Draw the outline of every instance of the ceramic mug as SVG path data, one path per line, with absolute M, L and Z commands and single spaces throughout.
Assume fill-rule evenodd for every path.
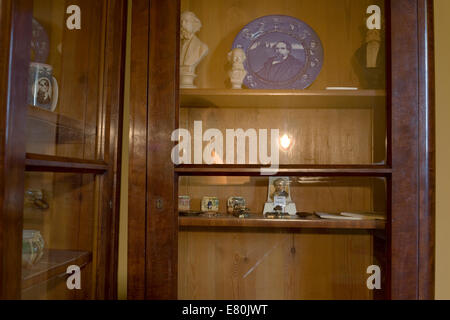
M 23 230 L 22 243 L 22 266 L 30 268 L 40 260 L 43 256 L 45 243 L 40 231 L 36 230 Z
M 29 71 L 29 85 L 28 87 L 29 91 L 28 104 L 34 106 L 39 107 L 50 111 L 54 111 L 57 105 L 59 89 L 57 80 L 52 76 L 53 67 L 49 65 L 42 63 L 34 62 L 30 64 Z

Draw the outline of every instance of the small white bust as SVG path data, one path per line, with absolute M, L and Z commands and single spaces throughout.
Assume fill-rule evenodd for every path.
M 246 58 L 245 52 L 240 48 L 236 48 L 228 53 L 228 61 L 232 64 L 232 68 L 229 72 L 230 81 L 232 85 L 232 89 L 242 89 L 242 84 L 244 79 L 247 74 L 243 64 Z
M 186 11 L 181 14 L 181 30 L 180 35 L 181 41 L 180 64 L 180 84 L 181 88 L 197 88 L 194 84 L 194 80 L 196 77 L 195 70 L 197 66 L 208 53 L 208 46 L 199 40 L 195 34 L 201 29 L 202 25 L 200 21 L 193 12 Z

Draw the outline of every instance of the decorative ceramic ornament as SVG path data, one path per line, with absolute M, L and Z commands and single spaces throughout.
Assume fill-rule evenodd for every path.
M 231 214 L 233 214 L 234 211 L 244 209 L 246 208 L 246 202 L 245 198 L 241 197 L 229 197 L 227 201 L 227 212 Z
M 243 49 L 247 58 L 244 64 L 247 74 L 243 83 L 250 89 L 303 89 L 311 85 L 321 71 L 323 60 L 323 50 L 321 41 L 313 29 L 304 22 L 293 17 L 280 15 L 271 15 L 262 17 L 252 21 L 241 30 L 235 39 L 232 48 L 239 48 Z
M 56 109 L 58 101 L 58 83 L 56 79 L 53 75 L 53 66 L 42 63 L 32 62 L 29 67 L 28 92 L 28 104 L 33 106 L 52 111 Z
M 188 196 L 179 196 L 178 199 L 178 211 L 189 211 L 190 209 L 190 197 Z
M 217 213 L 219 210 L 219 199 L 216 197 L 203 197 L 201 203 L 201 211 L 209 213 Z

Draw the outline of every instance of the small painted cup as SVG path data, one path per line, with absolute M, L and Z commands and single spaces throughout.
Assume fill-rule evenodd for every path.
M 28 104 L 34 106 L 45 109 L 53 112 L 56 108 L 58 100 L 58 92 L 59 94 L 58 84 L 57 80 L 53 76 L 53 67 L 47 64 L 32 62 L 29 67 L 28 96 Z

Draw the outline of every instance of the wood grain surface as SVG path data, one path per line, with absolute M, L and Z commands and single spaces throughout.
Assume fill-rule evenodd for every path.
M 23 201 L 25 156 L 25 132 L 23 125 L 26 121 L 27 92 L 28 66 L 30 52 L 31 32 L 32 0 L 5 0 L 0 2 L 0 138 L 0 284 L 0 299 L 19 299 L 21 283 L 20 275 L 21 263 L 22 231 L 23 219 Z
M 366 287 L 366 267 L 372 264 L 371 237 L 367 232 L 342 233 L 329 231 L 317 232 L 302 231 L 293 233 L 274 230 L 270 231 L 220 232 L 205 229 L 200 231 L 183 231 L 179 233 L 179 262 L 178 269 L 179 277 L 178 286 L 180 299 L 222 299 L 226 300 L 267 299 L 283 300 L 296 299 L 372 299 L 372 293 Z
M 146 200 L 147 196 L 147 125 L 148 79 L 149 11 L 149 0 L 134 0 L 132 4 L 131 58 L 130 97 L 130 127 L 129 134 L 130 138 L 129 153 L 129 188 L 128 193 L 129 197 L 128 206 L 128 238 L 127 287 L 128 299 L 144 299 L 146 290 L 145 276 L 146 272 L 146 236 L 147 204 Z

